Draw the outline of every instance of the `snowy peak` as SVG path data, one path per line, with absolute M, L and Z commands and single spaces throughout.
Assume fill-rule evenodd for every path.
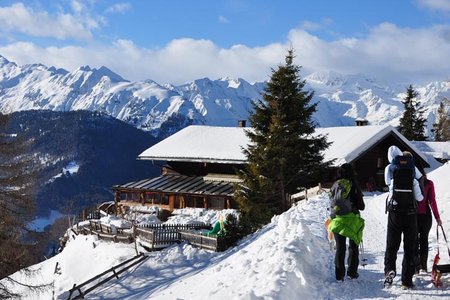
M 0 55 L 0 67 L 4 67 L 3 66 L 8 64 L 11 62 L 9 61 L 4 57 Z
M 343 75 L 333 71 L 321 71 L 319 72 L 315 72 L 309 75 L 304 78 L 311 84 L 317 84 L 329 86 L 339 87 L 343 85 L 346 81 L 346 77 Z
M 103 65 L 98 69 L 85 65 L 71 72 L 53 67 L 47 67 L 41 64 L 31 64 L 20 67 L 0 55 L 0 111 L 6 113 L 17 111 L 35 109 L 45 109 L 57 111 L 86 110 L 102 112 L 159 136 L 162 127 L 166 133 L 174 132 L 190 124 L 202 124 L 220 126 L 236 126 L 238 120 L 247 119 L 254 102 L 261 99 L 265 86 L 263 82 L 251 84 L 241 78 L 232 78 L 226 77 L 216 80 L 203 78 L 178 86 L 167 84 L 162 85 L 150 79 L 137 82 L 129 82 Z M 318 103 L 317 110 L 313 117 L 320 127 L 354 125 L 355 118 L 364 118 L 374 125 L 387 123 L 397 126 L 403 110 L 402 100 L 406 89 L 404 85 L 380 82 L 363 74 L 345 75 L 332 71 L 314 73 L 306 76 L 306 88 L 315 91 L 313 101 Z M 419 93 L 419 99 L 425 108 L 429 129 L 435 120 L 435 112 L 441 100 L 445 97 L 450 98 L 450 81 L 431 82 L 425 86 L 413 86 Z

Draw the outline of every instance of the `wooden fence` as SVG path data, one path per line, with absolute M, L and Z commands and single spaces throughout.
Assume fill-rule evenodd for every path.
M 203 223 L 183 224 L 175 224 L 155 223 L 143 224 L 139 224 L 136 226 L 140 228 L 161 229 L 174 229 L 183 230 L 196 229 L 194 230 L 203 229 L 207 229 L 211 228 L 211 224 L 204 223 L 202 222 Z
M 125 234 L 126 229 L 127 230 L 130 230 L 130 228 L 121 228 L 115 227 L 115 229 L 114 229 L 108 224 L 102 223 L 98 220 L 89 220 L 90 227 L 91 229 L 101 233 L 112 234 Z
M 214 251 L 221 251 L 225 250 L 225 244 L 223 239 L 219 237 L 211 237 L 205 236 L 200 234 L 187 231 L 180 231 L 180 240 L 182 240 L 186 241 L 190 244 L 203 249 L 206 249 Z
M 113 229 L 110 225 L 101 223 L 99 220 L 89 220 L 89 225 L 91 233 L 96 235 L 99 239 L 112 241 L 117 242 L 130 243 L 134 240 L 130 230 L 128 233 L 125 228 L 117 228 Z
M 68 300 L 77 299 L 82 299 L 90 292 L 101 285 L 102 285 L 110 280 L 115 277 L 119 279 L 118 275 L 135 265 L 143 261 L 148 258 L 142 253 L 119 264 L 84 282 L 78 285 L 74 284 L 72 288 L 68 291 L 69 293 Z M 74 291 L 78 291 L 78 295 L 72 298 Z M 91 285 L 95 280 L 101 280 L 96 283 Z M 110 273 L 113 273 L 106 277 L 104 277 Z
M 157 229 L 141 228 L 136 228 L 136 235 L 144 242 L 150 246 L 147 247 L 151 250 L 155 250 L 159 249 L 164 248 L 172 244 L 180 242 L 180 231 L 176 228 Z
M 223 251 L 224 249 L 223 240 L 219 237 L 209 237 L 190 231 L 191 230 L 208 229 L 212 228 L 210 224 L 201 223 L 191 224 L 146 224 L 145 227 L 141 226 L 135 229 L 135 236 L 121 228 L 116 228 L 115 232 L 109 225 L 100 223 L 100 220 L 89 220 L 90 229 L 90 233 L 95 234 L 100 239 L 118 242 L 130 243 L 134 241 L 135 237 L 139 237 L 142 245 L 150 251 L 159 250 L 175 243 L 178 243 L 184 240 L 197 247 L 214 251 Z

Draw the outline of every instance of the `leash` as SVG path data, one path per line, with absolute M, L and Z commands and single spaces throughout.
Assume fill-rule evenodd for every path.
M 438 225 L 436 228 L 437 244 L 437 254 L 436 254 L 433 262 L 432 273 L 432 281 L 435 287 L 439 287 L 442 285 L 441 281 L 441 277 L 443 272 L 449 272 L 450 270 L 448 269 L 445 271 L 438 264 L 440 260 L 439 238 L 439 227 L 441 228 L 442 232 L 446 245 L 449 257 L 450 257 L 450 251 L 444 229 L 443 229 L 442 225 Z
M 436 228 L 437 240 L 437 254 L 439 255 L 440 251 L 439 253 L 439 227 L 441 228 L 442 232 L 446 245 L 449 257 L 450 257 L 450 249 L 448 245 L 448 242 L 446 237 L 445 232 L 442 225 L 438 225 Z

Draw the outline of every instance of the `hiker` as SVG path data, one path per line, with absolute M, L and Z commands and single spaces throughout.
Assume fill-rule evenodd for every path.
M 345 271 L 346 239 L 349 238 L 348 255 L 348 265 L 347 276 L 351 279 L 355 279 L 359 277 L 358 271 L 359 259 L 359 251 L 358 247 L 362 240 L 362 236 L 364 225 L 364 221 L 360 216 L 359 211 L 364 210 L 365 206 L 362 193 L 356 182 L 353 167 L 349 164 L 345 162 L 337 171 L 338 180 L 335 182 L 330 191 L 331 211 L 330 216 L 331 220 L 328 229 L 333 233 L 336 244 L 335 265 L 335 272 L 336 280 L 340 281 L 344 281 Z
M 416 273 L 427 273 L 428 247 L 428 241 L 429 233 L 431 229 L 432 225 L 432 219 L 431 210 L 438 225 L 438 226 L 442 226 L 442 224 L 436 201 L 434 185 L 433 181 L 428 179 L 424 170 L 422 170 L 424 185 L 423 201 L 419 202 L 417 212 L 418 234 L 417 246 L 416 255 Z
M 415 255 L 417 236 L 417 201 L 422 201 L 423 198 L 417 177 L 422 175 L 416 174 L 416 170 L 411 153 L 407 152 L 403 153 L 397 146 L 391 146 L 388 150 L 388 159 L 390 163 L 385 169 L 385 182 L 389 187 L 389 193 L 386 206 L 388 213 L 386 248 L 384 260 L 385 284 L 392 284 L 393 279 L 396 275 L 396 260 L 403 233 L 403 240 L 404 254 L 402 264 L 401 281 L 402 287 L 406 289 L 414 287 L 412 280 L 415 270 Z

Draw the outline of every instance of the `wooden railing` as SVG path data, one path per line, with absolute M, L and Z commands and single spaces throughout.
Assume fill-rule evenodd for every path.
M 125 228 L 116 228 L 114 231 L 110 225 L 101 223 L 99 220 L 89 220 L 89 224 L 91 233 L 96 234 L 100 239 L 113 241 L 116 242 L 132 243 L 133 239 L 131 232 L 125 232 Z
M 174 229 L 183 230 L 196 229 L 194 230 L 203 229 L 207 229 L 211 228 L 211 224 L 204 223 L 202 222 L 203 223 L 183 224 L 173 224 L 157 223 L 139 224 L 136 226 L 140 228 L 161 229 Z
M 177 228 L 155 229 L 141 228 L 137 228 L 136 231 L 137 236 L 143 241 L 149 244 L 150 250 L 154 250 L 164 248 L 172 244 L 180 242 L 180 232 Z
M 206 249 L 214 251 L 223 251 L 225 247 L 224 240 L 219 237 L 212 237 L 204 236 L 200 234 L 187 231 L 180 231 L 180 239 L 186 241 L 190 244 L 203 249 Z
M 223 251 L 224 249 L 223 240 L 219 237 L 210 237 L 197 233 L 191 231 L 191 230 L 210 229 L 212 225 L 203 223 L 189 224 L 147 224 L 144 226 L 135 227 L 135 236 L 130 233 L 124 232 L 124 229 L 118 228 L 114 234 L 112 228 L 106 224 L 102 224 L 97 220 L 90 220 L 90 229 L 92 233 L 97 235 L 100 239 L 113 241 L 116 242 L 124 242 L 129 243 L 134 241 L 135 237 L 138 237 L 144 247 L 151 251 L 162 249 L 170 245 L 184 240 L 197 247 L 214 251 Z
M 78 285 L 74 284 L 72 288 L 68 291 L 69 293 L 68 300 L 75 299 L 81 299 L 85 297 L 85 295 L 101 285 L 102 285 L 110 280 L 115 277 L 118 279 L 118 275 L 135 265 L 143 261 L 148 258 L 142 253 L 125 261 L 113 267 Z M 108 273 L 112 273 L 112 274 L 104 278 L 95 284 L 89 287 L 89 285 L 95 281 L 107 275 Z M 72 296 L 75 291 L 78 291 L 78 295 L 72 298 Z M 88 286 L 84 291 L 81 290 Z

